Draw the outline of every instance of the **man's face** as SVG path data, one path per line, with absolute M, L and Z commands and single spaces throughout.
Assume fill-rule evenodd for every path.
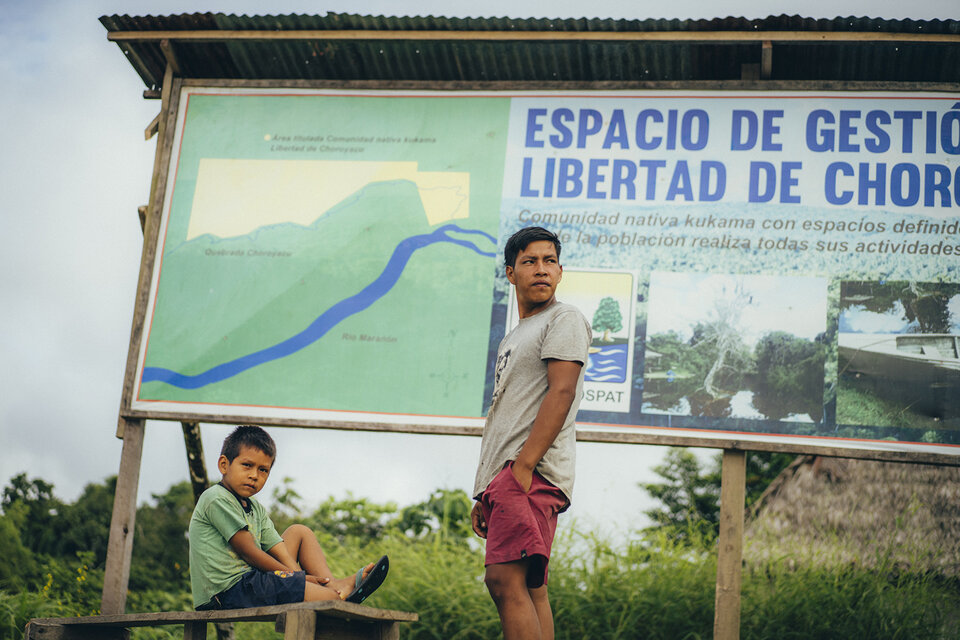
M 241 497 L 248 498 L 259 492 L 263 487 L 269 475 L 273 462 L 271 457 L 258 448 L 246 446 L 242 446 L 239 453 L 232 461 L 228 461 L 226 456 L 221 455 L 218 461 L 218 467 L 223 477 L 222 482 L 229 489 Z
M 517 298 L 522 318 L 552 301 L 557 286 L 562 278 L 562 270 L 554 244 L 550 240 L 533 241 L 517 255 L 514 267 L 506 266 L 506 274 L 509 281 L 515 285 Z

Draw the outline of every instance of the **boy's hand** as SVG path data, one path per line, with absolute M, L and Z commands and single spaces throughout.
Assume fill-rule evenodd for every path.
M 330 582 L 331 578 L 325 577 L 322 578 L 308 574 L 306 574 L 305 579 L 309 582 L 323 586 Z
M 474 506 L 471 512 L 471 519 L 473 531 L 481 538 L 486 539 L 487 535 L 487 524 L 483 516 L 481 507 L 479 502 L 475 502 Z

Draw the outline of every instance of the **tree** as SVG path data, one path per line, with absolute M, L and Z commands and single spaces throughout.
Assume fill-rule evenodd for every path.
M 194 495 L 190 482 L 184 481 L 170 487 L 166 493 L 152 495 L 154 504 L 146 504 L 138 507 L 130 579 L 131 588 L 137 590 L 152 589 L 172 591 L 181 591 L 188 585 L 189 545 L 187 533 L 194 506 Z
M 6 514 L 17 505 L 21 505 L 25 515 L 20 530 L 20 538 L 30 550 L 36 553 L 49 553 L 55 550 L 60 533 L 56 518 L 65 505 L 53 496 L 53 485 L 39 478 L 28 479 L 26 473 L 21 473 L 11 478 L 8 486 L 4 488 L 0 506 Z
M 593 317 L 592 327 L 594 331 L 603 331 L 602 341 L 606 342 L 611 342 L 610 331 L 618 331 L 622 329 L 622 316 L 618 302 L 612 297 L 604 297 L 600 302 L 598 308 Z
M 434 491 L 426 501 L 403 508 L 395 521 L 391 524 L 406 536 L 425 537 L 432 534 L 437 534 L 455 541 L 472 540 L 473 533 L 470 516 L 473 502 L 463 490 L 438 489 Z
M 775 331 L 765 335 L 758 341 L 755 350 L 757 377 L 754 387 L 754 406 L 771 419 L 782 419 L 792 413 L 807 413 L 816 423 L 822 420 L 823 411 L 824 366 L 828 347 L 820 341 L 803 339 L 782 331 Z
M 37 562 L 34 555 L 21 540 L 21 531 L 25 525 L 27 507 L 22 503 L 17 502 L 5 508 L 4 514 L 0 518 L 0 556 L 3 560 L 0 564 L 0 588 L 15 591 L 21 591 L 26 585 L 26 580 L 37 573 Z
M 725 286 L 715 300 L 713 312 L 716 319 L 706 325 L 707 331 L 704 337 L 706 341 L 714 346 L 717 356 L 703 380 L 704 389 L 714 400 L 726 394 L 719 386 L 723 385 L 722 376 L 738 371 L 738 367 L 731 361 L 745 349 L 741 335 L 742 330 L 740 320 L 743 309 L 752 303 L 752 296 L 741 279 L 737 280 L 732 292 L 728 293 Z
M 685 448 L 670 448 L 667 453 L 664 463 L 653 468 L 654 472 L 666 482 L 642 484 L 642 488 L 652 497 L 660 501 L 663 506 L 644 512 L 659 527 L 667 527 L 676 537 L 683 538 L 690 527 L 696 527 L 711 535 L 715 534 L 719 515 L 719 490 L 720 480 L 718 470 L 706 471 L 693 453 Z
M 349 539 L 353 543 L 363 544 L 377 539 L 382 536 L 398 506 L 392 502 L 383 505 L 375 503 L 365 498 L 357 498 L 348 492 L 347 498 L 340 500 L 331 497 L 324 501 L 303 523 L 318 533 L 332 536 L 342 543 Z
M 670 448 L 663 463 L 653 469 L 666 482 L 641 484 L 642 488 L 652 497 L 660 501 L 662 506 L 644 512 L 655 523 L 653 528 L 666 527 L 671 536 L 681 539 L 686 538 L 691 531 L 698 531 L 710 537 L 716 536 L 719 519 L 722 454 L 718 454 L 707 468 L 687 448 Z M 748 509 L 757 501 L 769 485 L 796 457 L 790 454 L 752 451 L 746 453 L 746 470 L 745 505 Z

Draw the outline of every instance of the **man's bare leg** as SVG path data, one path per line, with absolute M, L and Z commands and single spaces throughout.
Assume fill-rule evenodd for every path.
M 541 613 L 534 601 L 532 591 L 526 586 L 527 560 L 490 565 L 486 568 L 485 583 L 497 608 L 501 623 L 505 640 L 546 640 L 542 632 Z M 550 638 L 552 638 L 552 618 L 550 624 Z M 546 598 L 545 588 L 542 596 Z M 546 610 L 549 614 L 549 604 Z
M 552 615 L 552 610 L 548 598 L 547 585 L 541 587 L 529 590 L 540 624 L 541 633 L 540 640 L 554 640 L 554 623 Z

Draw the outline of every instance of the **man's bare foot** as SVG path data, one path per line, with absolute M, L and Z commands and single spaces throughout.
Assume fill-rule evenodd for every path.
M 355 589 L 357 584 L 356 577 L 356 573 L 346 577 L 332 580 L 324 586 L 336 590 L 340 595 L 341 600 L 346 599 Z M 363 568 L 362 578 L 366 578 L 375 565 L 374 563 L 370 563 Z

